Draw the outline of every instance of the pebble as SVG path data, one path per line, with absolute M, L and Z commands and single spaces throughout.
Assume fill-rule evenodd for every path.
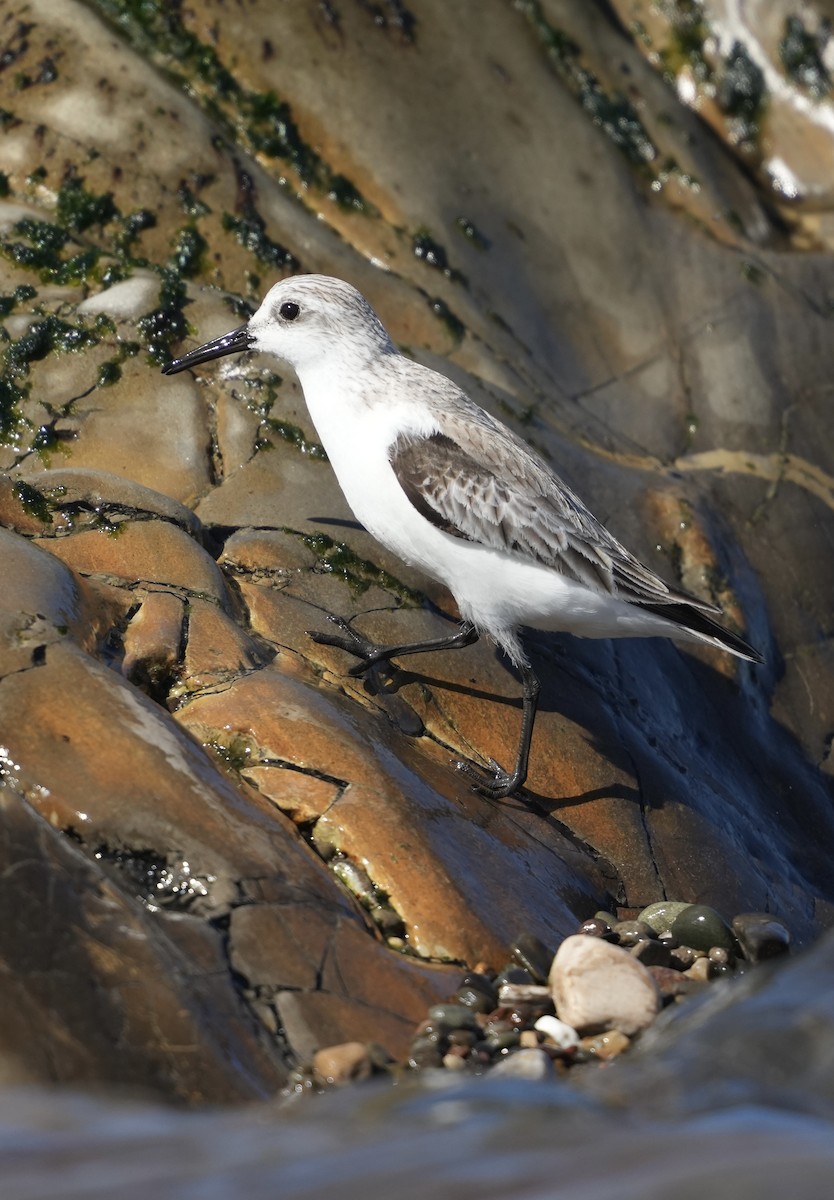
M 524 969 L 530 973 L 532 979 L 542 984 L 546 982 L 554 954 L 553 950 L 548 947 L 535 935 L 528 933 L 517 937 L 511 946 L 511 957 Z
M 422 1035 L 417 1037 L 412 1041 L 408 1059 L 408 1066 L 414 1069 L 423 1069 L 442 1066 L 443 1056 L 440 1051 L 437 1040 Z
M 477 1031 L 478 1027 L 473 1010 L 464 1004 L 454 1003 L 441 1003 L 430 1007 L 427 1015 L 430 1026 L 440 1034 L 444 1034 L 457 1029 L 466 1029 Z
M 579 1045 L 580 1037 L 576 1030 L 570 1025 L 556 1017 L 544 1015 L 535 1022 L 534 1028 L 545 1036 L 547 1040 L 562 1050 L 569 1051 L 574 1049 Z
M 752 962 L 758 962 L 784 954 L 790 950 L 791 933 L 783 923 L 769 914 L 759 913 L 744 913 L 736 916 L 732 922 L 732 927 L 746 958 Z
M 504 1007 L 512 1007 L 519 1004 L 532 1004 L 536 1005 L 550 1002 L 550 989 L 547 985 L 531 984 L 508 984 L 501 985 L 498 994 L 498 1005 Z
M 612 928 L 609 922 L 598 916 L 582 922 L 576 932 L 577 934 L 602 938 L 612 938 Z
M 479 1035 L 469 1029 L 454 1029 L 448 1035 L 447 1040 L 450 1047 L 471 1048 L 479 1039 Z
M 616 1028 L 629 1036 L 650 1025 L 660 1008 L 660 994 L 648 969 L 625 949 L 597 938 L 575 935 L 567 938 L 557 952 L 550 974 L 550 984 L 557 1015 L 580 1033 L 596 1033 Z
M 532 1081 L 543 1080 L 553 1075 L 553 1066 L 550 1058 L 543 1050 L 536 1048 L 524 1048 L 506 1056 L 494 1065 L 489 1073 L 491 1078 L 516 1078 Z
M 599 1059 L 608 1060 L 617 1056 L 629 1047 L 630 1039 L 619 1030 L 616 1029 L 590 1037 L 583 1038 L 580 1043 L 581 1049 L 590 1056 Z
M 652 937 L 642 937 L 629 947 L 629 952 L 646 966 L 669 966 L 672 955 L 670 947 L 659 940 Z
M 520 1041 L 520 1031 L 514 1028 L 503 1031 L 497 1030 L 485 1033 L 484 1042 L 485 1047 L 492 1056 L 499 1055 L 508 1050 L 518 1048 Z
M 707 982 L 713 977 L 713 964 L 709 958 L 705 956 L 695 960 L 693 963 L 684 973 L 686 977 L 692 980 L 702 982 Z
M 655 935 L 668 930 L 682 943 L 707 953 L 712 946 L 721 946 L 731 951 L 734 946 L 733 933 L 718 913 L 709 906 L 672 901 L 662 901 L 651 905 L 641 911 L 639 919 L 647 924 Z
M 367 1045 L 360 1042 L 349 1042 L 322 1048 L 315 1053 L 312 1060 L 313 1075 L 317 1082 L 324 1085 L 337 1086 L 368 1079 L 374 1072 L 374 1061 Z
M 500 990 L 501 986 L 508 984 L 534 984 L 535 981 L 532 975 L 528 970 L 513 963 L 507 963 L 495 980 L 495 986 Z
M 456 1001 L 474 1012 L 489 1013 L 497 1007 L 498 999 L 496 990 L 490 985 L 488 990 L 477 985 L 464 983 L 458 990 L 455 997 Z
M 636 944 L 639 940 L 654 936 L 654 930 L 646 922 L 639 920 L 629 920 L 618 922 L 613 928 L 613 932 L 617 935 L 620 945 L 629 946 Z
M 671 952 L 670 965 L 682 972 L 692 965 L 699 955 L 694 949 L 688 946 L 679 946 Z
M 464 977 L 451 1001 L 432 1005 L 412 1044 L 409 1065 L 414 1068 L 439 1067 L 459 1071 L 467 1067 L 530 1079 L 576 1069 L 577 1064 L 614 1058 L 627 1049 L 633 1036 L 651 1024 L 663 1004 L 671 1004 L 703 990 L 716 977 L 743 974 L 754 962 L 788 952 L 791 934 L 782 922 L 766 913 L 739 914 L 730 926 L 709 906 L 664 900 L 640 910 L 623 909 L 624 920 L 602 910 L 580 925 L 577 933 L 565 939 L 551 962 L 549 949 L 534 935 L 519 936 L 511 946 L 513 959 L 497 974 L 484 962 Z M 364 1072 L 382 1068 L 362 1056 L 369 1049 L 356 1042 L 347 1056 L 345 1078 L 367 1078 Z M 338 1081 L 335 1067 L 327 1076 L 318 1059 L 313 1080 Z M 550 962 L 548 986 L 540 983 Z
M 659 989 L 661 995 L 664 1000 L 694 993 L 699 990 L 700 986 L 697 981 L 687 976 L 681 971 L 670 967 L 652 966 L 648 968 Z

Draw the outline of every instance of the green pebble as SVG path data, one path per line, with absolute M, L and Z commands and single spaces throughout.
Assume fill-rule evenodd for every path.
M 657 935 L 668 931 L 683 945 L 706 952 L 716 945 L 729 951 L 734 949 L 735 942 L 732 932 L 718 913 L 709 906 L 672 901 L 661 901 L 649 906 L 641 912 L 638 919 L 646 923 Z
M 452 1003 L 441 1003 L 430 1007 L 427 1015 L 432 1027 L 441 1032 L 445 1032 L 455 1029 L 466 1029 L 479 1030 L 472 1008 L 465 1005 Z

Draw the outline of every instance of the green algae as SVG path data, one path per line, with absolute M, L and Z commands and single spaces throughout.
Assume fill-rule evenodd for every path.
M 271 239 L 267 234 L 263 218 L 256 211 L 251 211 L 240 216 L 224 213 L 222 217 L 222 227 L 235 236 L 239 244 L 255 256 L 260 263 L 288 270 L 296 270 L 299 265 L 298 260 L 287 248 Z
M 193 219 L 208 215 L 211 211 L 210 207 L 198 197 L 188 184 L 183 182 L 177 190 L 177 198 L 186 215 Z M 198 188 L 211 182 L 213 177 L 204 176 L 199 178 Z
M 301 135 L 293 118 L 291 107 L 272 90 L 261 92 L 250 90 L 241 84 L 213 47 L 202 41 L 185 25 L 183 0 L 88 0 L 91 5 L 121 31 L 130 43 L 167 71 L 189 96 L 196 100 L 230 140 L 265 159 L 289 163 L 303 185 L 316 188 L 343 208 L 366 213 L 375 211 L 350 181 L 330 168 L 316 151 Z
M 536 34 L 556 74 L 574 96 L 591 119 L 618 148 L 632 165 L 645 170 L 659 155 L 630 100 L 620 93 L 607 93 L 593 73 L 581 64 L 581 48 L 565 33 L 546 19 L 539 0 L 513 0 L 515 9 L 525 17 Z
M 136 241 L 144 230 L 156 227 L 158 217 L 149 209 L 136 209 L 122 218 L 122 227 L 115 239 L 115 250 L 124 257 L 129 256 Z
M 308 440 L 301 428 L 289 422 L 267 416 L 263 421 L 264 425 L 272 432 L 310 458 L 327 461 L 327 456 L 323 447 L 317 442 Z M 271 444 L 268 440 L 261 438 L 257 444 L 257 449 L 267 449 Z
M 17 287 L 13 293 L 9 294 L 0 294 L 0 318 L 10 315 L 18 305 L 36 297 L 38 292 L 33 286 L 24 284 Z
M 435 297 L 429 299 L 428 303 L 433 313 L 442 321 L 456 345 L 462 341 L 466 331 L 465 325 L 452 311 L 443 299 Z
M 52 510 L 46 496 L 32 485 L 22 480 L 16 480 L 13 485 L 14 494 L 26 513 L 45 525 L 51 522 Z
M 203 743 L 204 747 L 212 752 L 227 768 L 235 773 L 239 774 L 253 763 L 253 748 L 243 736 L 235 734 L 226 743 L 216 739 Z
M 669 23 L 669 42 L 660 55 L 667 81 L 673 83 L 684 68 L 688 69 L 696 82 L 703 84 L 712 80 L 713 70 L 706 56 L 705 45 L 712 33 L 699 0 L 675 0 L 674 4 L 666 4 L 662 10 Z
M 476 248 L 480 250 L 488 250 L 491 242 L 480 232 L 471 220 L 464 216 L 459 216 L 456 220 L 455 227 L 468 242 Z
M 823 61 L 822 54 L 829 32 L 825 27 L 817 35 L 808 30 L 799 16 L 792 15 L 785 18 L 783 37 L 779 44 L 780 60 L 787 76 L 799 86 L 806 90 L 816 99 L 821 99 L 830 93 L 832 86 L 831 76 Z
M 466 283 L 465 277 L 458 271 L 450 266 L 445 248 L 435 240 L 427 229 L 419 229 L 412 239 L 412 251 L 415 257 L 421 260 L 428 266 L 439 271 L 448 278 L 456 282 Z
M 63 229 L 73 234 L 82 233 L 93 226 L 101 227 L 120 217 L 121 215 L 110 192 L 101 194 L 94 193 L 83 186 L 83 179 L 72 176 L 58 190 L 56 202 L 56 212 L 57 224 Z
M 188 278 L 194 277 L 204 268 L 208 246 L 206 240 L 195 226 L 189 225 L 178 230 L 174 241 L 172 257 L 170 265 L 180 274 Z
M 730 131 L 733 138 L 741 147 L 751 147 L 758 141 L 762 117 L 766 106 L 767 94 L 763 72 L 751 58 L 743 44 L 736 41 L 731 48 L 720 73 L 716 93 L 716 101 L 721 111 L 730 119 Z
M 121 366 L 115 361 L 109 360 L 101 364 L 98 371 L 97 382 L 99 386 L 106 387 L 114 385 L 121 379 L 122 373 Z
M 301 537 L 302 543 L 317 556 L 317 570 L 341 577 L 355 594 L 361 595 L 372 586 L 378 586 L 396 595 L 403 603 L 416 606 L 421 604 L 422 596 L 386 571 L 358 555 L 348 545 L 336 541 L 324 533 L 302 534 L 288 528 L 284 532 Z
M 188 302 L 186 286 L 179 274 L 169 268 L 162 268 L 158 306 L 137 320 L 137 329 L 145 344 L 145 348 L 153 361 L 161 364 L 170 358 L 173 345 L 183 340 L 190 330 L 183 309 Z

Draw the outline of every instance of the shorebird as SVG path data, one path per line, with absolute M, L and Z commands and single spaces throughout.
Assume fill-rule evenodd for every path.
M 452 380 L 400 354 L 373 309 L 355 287 L 335 278 L 304 274 L 275 284 L 249 322 L 163 366 L 169 375 L 226 355 L 256 349 L 294 368 L 319 437 L 354 516 L 383 546 L 450 589 L 462 619 L 454 634 L 434 640 L 381 647 L 360 636 L 344 619 L 333 618 L 340 631 L 310 633 L 316 641 L 341 648 L 361 660 L 350 672 L 358 676 L 377 663 L 413 653 L 467 647 L 484 634 L 498 645 L 521 674 L 523 696 L 521 730 L 515 764 L 509 771 L 492 760 L 488 769 L 464 760 L 454 764 L 483 793 L 496 799 L 516 792 L 526 779 L 540 685 L 523 650 L 518 630 L 527 627 L 598 638 L 665 636 L 680 641 L 706 642 L 755 663 L 762 657 L 741 638 L 716 622 L 717 607 L 670 586 L 623 547 L 574 493 L 525 442 L 474 402 Z

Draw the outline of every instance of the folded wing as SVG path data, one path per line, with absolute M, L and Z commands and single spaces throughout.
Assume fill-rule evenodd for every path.
M 449 534 L 513 555 L 530 558 L 589 588 L 638 604 L 670 606 L 684 604 L 706 612 L 720 612 L 712 605 L 671 588 L 633 556 L 602 526 L 573 492 L 520 441 L 505 439 L 503 427 L 481 429 L 477 426 L 466 430 L 466 449 L 455 438 L 439 432 L 423 437 L 399 437 L 390 448 L 389 459 L 398 481 L 412 504 L 424 517 Z

